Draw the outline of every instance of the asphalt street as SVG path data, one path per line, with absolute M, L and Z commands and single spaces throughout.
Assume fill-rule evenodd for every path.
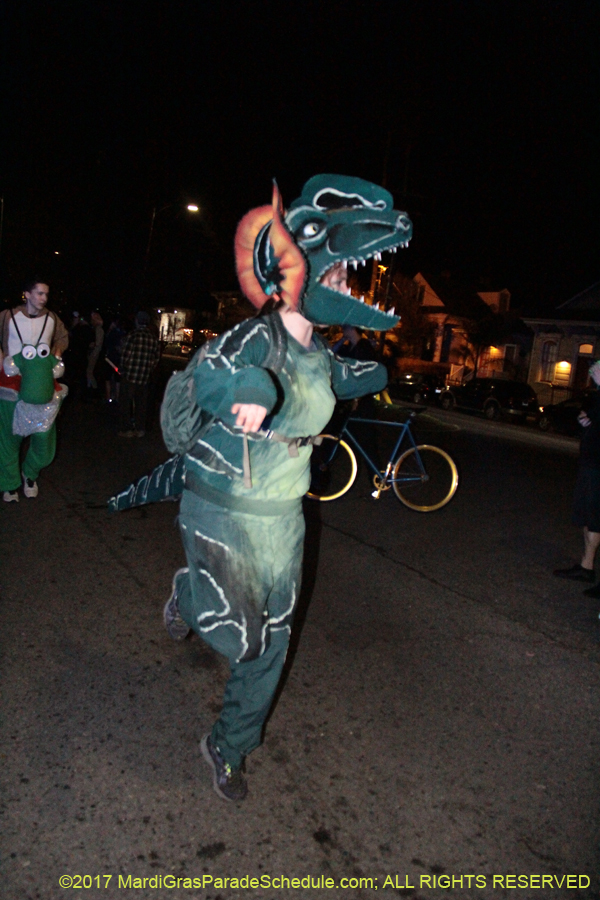
M 599 631 L 600 602 L 582 596 L 583 586 L 555 579 L 551 569 L 579 560 L 580 534 L 570 523 L 571 496 L 577 465 L 575 442 L 453 413 L 425 412 L 418 423 L 422 439 L 446 448 L 455 458 L 462 478 L 456 496 L 444 510 L 426 515 L 408 511 L 389 493 L 374 501 L 364 472 L 349 495 L 330 504 L 309 504 L 305 581 L 286 678 L 262 746 L 247 761 L 250 796 L 239 806 L 218 799 L 197 746 L 219 710 L 227 665 L 196 637 L 176 646 L 165 633 L 161 617 L 173 573 L 184 562 L 175 521 L 178 506 L 169 502 L 111 516 L 105 499 L 167 456 L 156 428 L 143 439 L 118 439 L 111 408 L 72 402 L 62 411 L 57 460 L 40 478 L 40 496 L 0 508 L 2 619 L 2 805 L 0 891 L 3 900 L 71 898 L 275 898 L 308 897 L 511 898 L 598 897 Z M 263 877 L 262 885 L 232 881 Z M 518 888 L 511 875 L 530 879 Z

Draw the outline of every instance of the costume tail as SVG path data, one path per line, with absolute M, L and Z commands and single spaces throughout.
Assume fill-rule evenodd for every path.
M 111 497 L 108 502 L 109 511 L 114 512 L 164 500 L 177 500 L 183 492 L 185 472 L 184 457 L 180 455 L 175 455 L 154 469 L 150 475 L 145 475 L 133 483 L 125 490 Z

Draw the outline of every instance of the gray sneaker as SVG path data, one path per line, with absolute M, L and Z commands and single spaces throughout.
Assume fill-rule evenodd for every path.
M 234 769 L 222 758 L 217 747 L 213 743 L 209 733 L 200 741 L 201 753 L 213 772 L 213 787 L 217 794 L 224 800 L 235 802 L 243 801 L 247 795 L 248 790 L 247 783 L 240 769 Z
M 3 494 L 3 502 L 19 502 L 19 495 L 17 491 L 5 491 Z
M 185 568 L 177 571 L 173 579 L 173 583 L 172 592 L 164 608 L 163 615 L 164 623 L 169 636 L 176 641 L 182 641 L 187 637 L 191 630 L 187 624 L 180 615 L 177 600 L 176 579 L 178 574 L 189 571 Z

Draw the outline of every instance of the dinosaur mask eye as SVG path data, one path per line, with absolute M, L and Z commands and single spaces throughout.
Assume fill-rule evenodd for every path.
M 302 232 L 302 236 L 306 238 L 311 238 L 318 234 L 322 229 L 323 225 L 319 222 L 310 222 L 303 226 Z
M 32 345 L 26 345 L 22 347 L 22 355 L 25 360 L 30 360 L 36 357 L 36 348 Z
M 37 351 L 38 356 L 42 358 L 46 358 L 50 353 L 50 348 L 47 344 L 43 343 L 38 346 Z

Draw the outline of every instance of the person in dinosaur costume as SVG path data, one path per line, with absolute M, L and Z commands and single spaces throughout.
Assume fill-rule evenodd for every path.
M 5 502 L 19 501 L 18 487 L 23 483 L 24 496 L 31 498 L 38 495 L 37 477 L 40 471 L 52 462 L 56 447 L 56 416 L 68 389 L 56 380 L 65 372 L 61 356 L 68 344 L 68 335 L 62 322 L 55 314 L 45 309 L 49 290 L 45 283 L 33 279 L 25 285 L 25 304 L 13 310 L 6 310 L 0 313 L 0 487 Z M 21 444 L 24 437 L 31 437 L 21 471 L 19 461 Z
M 383 390 L 388 376 L 381 363 L 338 358 L 314 330 L 314 325 L 353 325 L 363 329 L 386 330 L 397 324 L 399 318 L 352 296 L 346 282 L 348 264 L 356 266 L 407 244 L 413 230 L 407 215 L 394 210 L 389 192 L 362 179 L 323 174 L 310 179 L 285 214 L 276 184 L 272 204 L 251 211 L 240 221 L 235 238 L 236 267 L 241 288 L 260 313 L 211 342 L 201 363 L 192 371 L 197 403 L 213 417 L 186 455 L 174 458 L 109 502 L 114 510 L 183 492 L 179 522 L 188 565 L 175 574 L 172 593 L 163 614 L 170 637 L 181 641 L 192 630 L 229 659 L 230 673 L 219 718 L 201 743 L 201 750 L 212 771 L 215 791 L 226 800 L 243 800 L 248 788 L 241 769 L 245 757 L 259 745 L 287 652 L 294 611 L 300 588 L 304 532 L 302 499 L 309 486 L 311 445 L 330 419 L 336 398 L 348 399 Z

